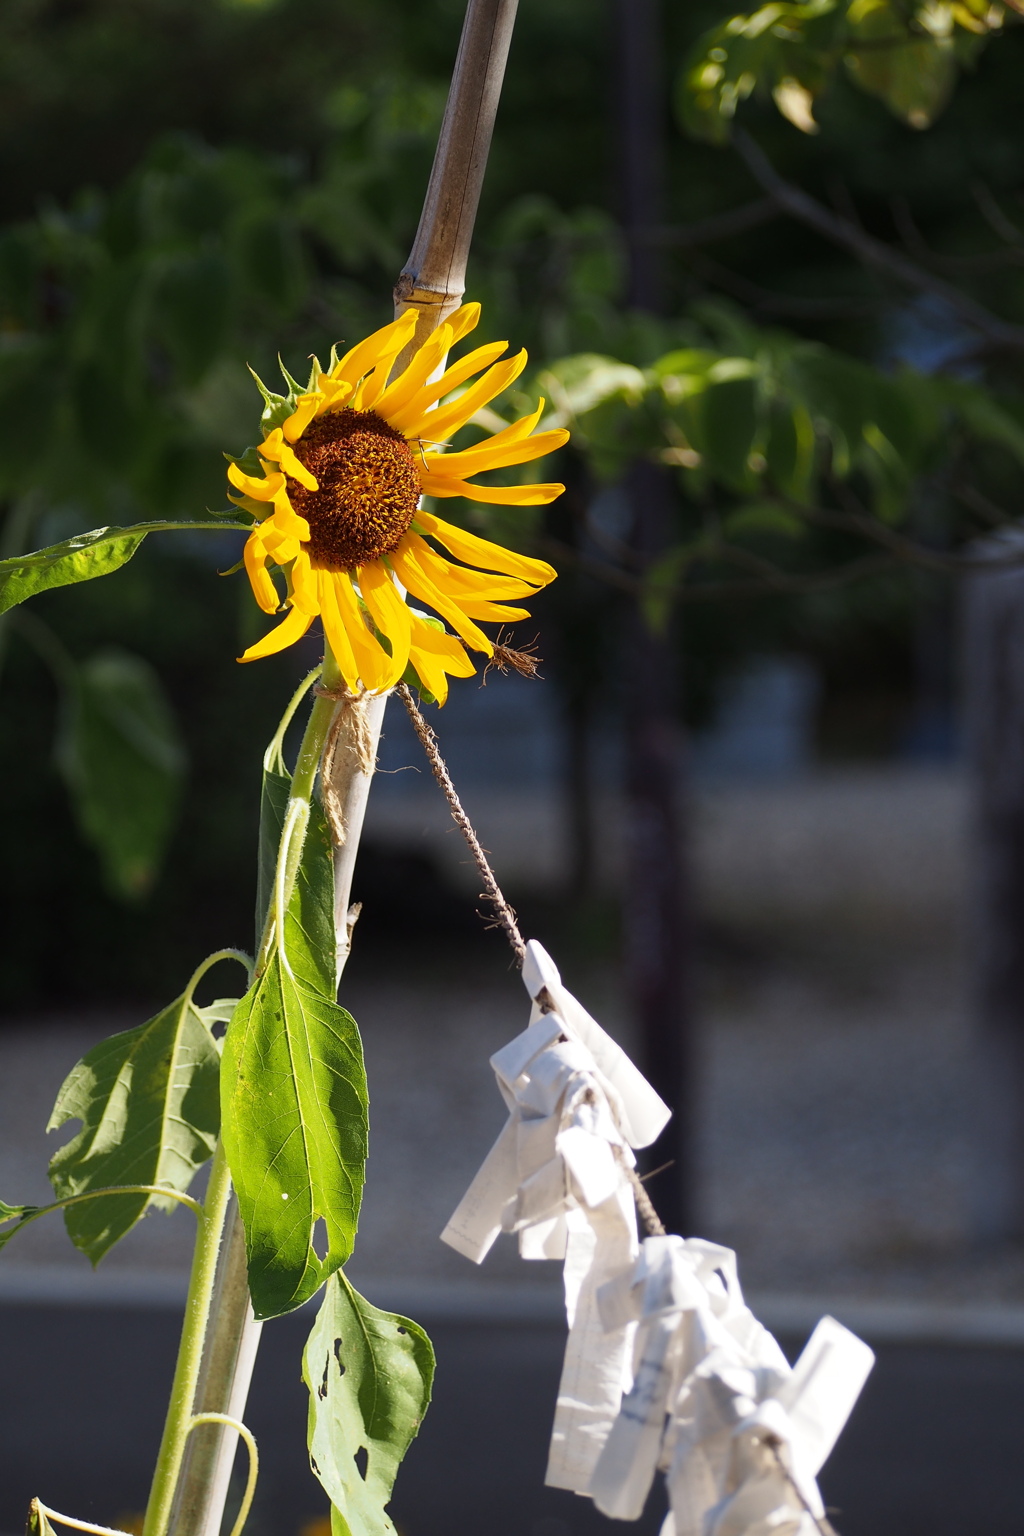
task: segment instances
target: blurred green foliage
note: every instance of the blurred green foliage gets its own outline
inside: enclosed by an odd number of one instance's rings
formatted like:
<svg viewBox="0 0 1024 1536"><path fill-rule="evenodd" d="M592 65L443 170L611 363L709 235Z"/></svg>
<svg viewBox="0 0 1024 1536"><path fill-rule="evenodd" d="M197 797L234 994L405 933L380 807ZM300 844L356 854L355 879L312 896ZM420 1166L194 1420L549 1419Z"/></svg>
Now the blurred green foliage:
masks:
<svg viewBox="0 0 1024 1536"><path fill-rule="evenodd" d="M929 127L949 101L961 68L972 66L989 36L1000 31L1021 7L1018 0L923 0L808 0L804 3L773 0L751 13L734 15L712 28L698 41L678 77L677 97L680 116L691 131L714 142L726 142L738 105L756 90L771 96L780 112L802 132L815 133L814 103L842 68L856 85L878 97L895 115L917 130Z"/></svg>
<svg viewBox="0 0 1024 1536"><path fill-rule="evenodd" d="M544 393L576 431L560 473L571 489L542 524L495 514L492 530L558 546L564 575L537 606L546 651L571 710L580 696L605 706L621 688L611 636L621 597L596 574L589 509L597 486L638 450L672 465L680 482L678 546L640 583L649 614L660 622L681 579L708 590L681 614L691 720L707 717L720 676L751 650L801 649L831 676L907 688L919 581L898 572L850 589L798 583L864 554L864 540L807 512L839 511L838 484L880 522L954 546L978 529L948 497L950 476L969 472L993 501L1012 505L1019 474L1022 393L1017 355L974 348L968 365L937 372L927 358L929 311L839 247L780 217L690 243L674 234L759 196L741 158L721 147L733 105L786 177L856 215L881 240L919 239L925 261L1009 319L1024 319L1024 273L1012 247L1024 162L1017 101L1024 32L983 45L999 7L780 3L739 19L712 0L666 13L666 71L683 82L709 63L724 67L707 100L677 95L681 121L666 124L665 321L623 312L624 247L616 216L615 58L606 16L584 0L523 0L470 269L471 295L485 301L485 333L529 345L537 367L525 395ZM414 233L461 19L463 0L383 0L372 8L350 0L12 0L0 10L0 489L6 557L109 523L203 516L224 506L223 453L251 441L259 402L245 365L270 378L278 350L290 368L389 317L390 289ZM238 559L237 536L210 532L152 538L122 574L34 599L30 610L69 660L62 674L40 637L5 621L0 794L23 807L4 845L20 890L7 912L0 984L9 1003L103 995L117 971L122 991L149 997L188 966L213 913L226 940L247 940L258 758L292 678L314 661L316 645L250 669L233 662L260 624L243 582L216 575ZM89 774L102 733L135 756L127 774L162 785L141 861L102 830L134 791ZM951 58L967 72L927 135L890 66L926 57L934 112L949 95ZM882 13L899 46L848 51ZM156 675L181 723L179 742L150 679ZM957 340L956 322L939 312L937 330ZM62 782L78 789L74 814L59 792ZM748 574L753 597L724 585ZM179 801L185 759L192 793Z"/></svg>

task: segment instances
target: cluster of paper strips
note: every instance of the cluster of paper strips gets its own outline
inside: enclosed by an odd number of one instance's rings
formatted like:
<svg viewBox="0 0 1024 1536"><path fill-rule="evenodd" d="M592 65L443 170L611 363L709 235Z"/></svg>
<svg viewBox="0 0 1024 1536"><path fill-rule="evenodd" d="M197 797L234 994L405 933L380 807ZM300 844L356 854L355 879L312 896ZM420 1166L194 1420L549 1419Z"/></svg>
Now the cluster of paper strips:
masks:
<svg viewBox="0 0 1024 1536"><path fill-rule="evenodd" d="M597 1303L606 1328L616 1331L634 1321L633 1377L586 1491L605 1514L630 1521L640 1517L657 1466L666 1471L671 1510L662 1536L811 1536L825 1513L815 1479L843 1427L874 1361L870 1348L831 1318L822 1319L793 1369L776 1342L744 1303L732 1251L701 1240L668 1236L647 1238L632 1269L602 1286Z"/></svg>
<svg viewBox="0 0 1024 1536"><path fill-rule="evenodd" d="M874 1360L869 1348L830 1317L822 1320L794 1368L744 1303L732 1251L701 1240L662 1235L638 1243L632 1183L633 1150L655 1141L671 1113L626 1055L566 989L545 949L531 940L522 973L533 1004L529 1027L491 1059L510 1118L442 1235L447 1243L480 1264L501 1231L517 1233L522 1257L562 1259L569 1334L556 1407L546 1482L591 1497L604 1514L629 1521L639 1518L657 1468L666 1471L671 1507L661 1536L814 1536L825 1516L815 1478L843 1426Z"/></svg>
<svg viewBox="0 0 1024 1536"><path fill-rule="evenodd" d="M553 961L536 941L529 942L522 975L533 1003L529 1028L490 1059L510 1113L509 1120L442 1235L445 1242L479 1264L501 1231L519 1233L520 1254L527 1259L563 1259L566 1305L570 1329L556 1409L547 1481L551 1486L585 1490L628 1383L633 1325L605 1331L596 1307L598 1287L631 1267L638 1253L635 1205L625 1168L634 1164L632 1149L649 1145L666 1126L671 1112L624 1053L563 986Z"/></svg>

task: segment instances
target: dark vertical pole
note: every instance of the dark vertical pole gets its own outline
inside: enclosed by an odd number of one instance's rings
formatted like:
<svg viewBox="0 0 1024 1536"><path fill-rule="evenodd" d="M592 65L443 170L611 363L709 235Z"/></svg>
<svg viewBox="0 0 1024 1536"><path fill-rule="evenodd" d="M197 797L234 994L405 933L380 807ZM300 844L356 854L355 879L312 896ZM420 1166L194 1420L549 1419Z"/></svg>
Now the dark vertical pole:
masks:
<svg viewBox="0 0 1024 1536"><path fill-rule="evenodd" d="M972 1212L976 1234L987 1239L1024 1237L1024 567L973 574L965 584L963 688L973 797L974 869L971 944L974 973L980 1091L973 1139L975 1148ZM1024 555L1024 536L1012 531L975 548L982 555Z"/></svg>
<svg viewBox="0 0 1024 1536"><path fill-rule="evenodd" d="M654 634L635 604L628 618L629 651L626 732L627 879L624 922L627 986L640 1036L642 1057L650 1080L674 1110L673 1120L651 1154L653 1167L671 1160L672 1167L649 1182L650 1193L668 1230L685 1234L693 1228L692 1057L688 976L689 945L681 802L682 743L678 709L678 648L671 632ZM621 200L629 260L628 301L632 308L658 313L663 303L661 264L648 232L661 221L665 106L659 0L615 0ZM641 570L654 561L673 540L674 489L665 469L640 460L630 469L625 488L631 504L631 544Z"/></svg>
<svg viewBox="0 0 1024 1536"><path fill-rule="evenodd" d="M615 63L618 71L617 89L620 204L628 252L627 303L633 308L657 313L662 305L660 257L648 234L661 220L663 189L663 133L665 106L661 51L660 0L614 0L616 29Z"/></svg>

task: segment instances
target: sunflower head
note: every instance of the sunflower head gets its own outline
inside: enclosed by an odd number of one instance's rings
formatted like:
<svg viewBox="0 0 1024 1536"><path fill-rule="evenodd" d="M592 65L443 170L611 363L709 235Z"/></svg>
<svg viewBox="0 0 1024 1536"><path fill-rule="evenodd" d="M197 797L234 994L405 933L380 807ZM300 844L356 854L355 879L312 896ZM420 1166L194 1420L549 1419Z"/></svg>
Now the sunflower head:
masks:
<svg viewBox="0 0 1024 1536"><path fill-rule="evenodd" d="M239 658L247 662L278 652L302 637L317 616L348 688L381 692L405 677L443 703L450 677L473 675L468 649L492 656L494 645L476 621L502 623L528 616L516 603L553 579L555 569L453 526L421 507L421 497L458 497L504 505L543 505L563 492L561 483L482 486L472 476L537 459L565 443L565 430L534 432L545 405L464 451L444 452L448 439L517 378L526 363L526 352L505 359L506 342L479 347L445 370L446 354L477 324L480 306L470 303L451 315L396 374L395 364L414 336L417 312L410 310L322 368L316 359L305 389L285 373L289 394L275 395L256 379L265 402L262 443L228 466L234 501L259 519L245 545L244 562L257 601L267 613L286 612L281 622ZM274 567L284 573L287 591L280 593L270 574ZM429 612L410 605L408 597L427 605Z"/></svg>

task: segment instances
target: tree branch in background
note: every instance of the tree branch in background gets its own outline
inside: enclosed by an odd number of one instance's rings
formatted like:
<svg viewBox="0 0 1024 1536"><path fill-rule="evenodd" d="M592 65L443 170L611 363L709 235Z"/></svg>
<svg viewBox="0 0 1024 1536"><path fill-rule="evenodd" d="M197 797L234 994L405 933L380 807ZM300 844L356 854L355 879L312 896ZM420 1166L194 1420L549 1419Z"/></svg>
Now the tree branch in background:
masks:
<svg viewBox="0 0 1024 1536"><path fill-rule="evenodd" d="M652 225L637 231L637 239L644 244L669 247L689 247L712 243L744 233L780 217L781 211L773 198L767 197L686 225Z"/></svg>
<svg viewBox="0 0 1024 1536"><path fill-rule="evenodd" d="M736 146L753 177L778 207L832 242L848 249L866 265L885 273L906 286L941 298L965 323L1000 349L1024 350L1024 327L1001 319L961 290L867 233L852 221L831 212L800 188L784 180L758 146L743 130L735 133Z"/></svg>
<svg viewBox="0 0 1024 1536"><path fill-rule="evenodd" d="M878 313L883 304L881 300L836 297L832 298L806 298L763 287L704 254L692 251L687 258L689 266L698 274L724 289L757 311L810 320L821 320L866 317Z"/></svg>

